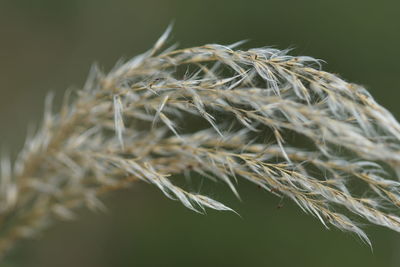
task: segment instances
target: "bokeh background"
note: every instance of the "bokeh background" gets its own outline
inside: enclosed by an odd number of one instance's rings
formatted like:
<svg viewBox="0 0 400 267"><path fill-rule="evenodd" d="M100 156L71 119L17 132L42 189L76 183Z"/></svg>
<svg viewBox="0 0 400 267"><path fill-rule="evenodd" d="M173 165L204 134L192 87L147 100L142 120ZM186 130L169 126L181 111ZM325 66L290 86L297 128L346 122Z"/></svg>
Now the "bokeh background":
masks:
<svg viewBox="0 0 400 267"><path fill-rule="evenodd" d="M44 98L47 92L54 91L60 99L66 88L78 88L83 84L91 64L96 61L107 70L121 57L128 58L149 48L170 22L175 21L172 41L184 46L200 45L206 43L232 43L238 40L251 39L244 47L269 46L280 48L294 47L294 54L307 55L326 60L325 69L342 75L345 79L365 85L377 100L399 117L400 31L400 1L349 0L345 1L273 0L203 0L199 1L179 0L9 0L0 0L0 148L14 155L22 146L28 127L38 123L42 115ZM154 187L139 182L130 189L109 196L104 200L110 211L102 215L80 210L80 219L73 222L59 222L36 240L22 242L0 266L86 266L280 266L331 267L364 266L400 266L400 234L378 227L367 226L366 230L374 244L373 252L356 237L334 230L328 231L314 218L304 214L287 200L283 200L284 208L276 209L281 200L246 183L240 181L240 191L243 201L238 201L222 185L204 186L201 191L226 203L238 211L242 217L227 213L209 211L207 215L199 215L185 209L181 204L167 199Z"/></svg>

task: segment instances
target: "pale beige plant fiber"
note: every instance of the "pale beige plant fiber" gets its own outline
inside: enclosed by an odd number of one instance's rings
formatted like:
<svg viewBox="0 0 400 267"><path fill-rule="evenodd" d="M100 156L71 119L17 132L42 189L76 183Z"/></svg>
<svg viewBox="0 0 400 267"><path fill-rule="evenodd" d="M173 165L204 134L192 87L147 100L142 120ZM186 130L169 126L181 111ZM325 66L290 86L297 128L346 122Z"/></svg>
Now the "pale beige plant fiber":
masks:
<svg viewBox="0 0 400 267"><path fill-rule="evenodd" d="M37 234L57 217L71 219L75 217L73 209L84 205L92 209L104 209L97 197L106 192L125 187L139 180L154 184L169 198L179 200L188 208L202 213L207 208L222 210L232 210L223 204L207 196L189 191L176 185L181 174L200 176L225 183L238 197L237 181L245 179L276 195L292 199L300 208L316 217L327 227L332 226L354 233L368 243L369 239L358 223L367 222L400 231L400 219L397 215L400 202L399 184L396 173L400 170L400 126L391 113L374 101L366 89L359 85L348 83L336 75L321 70L320 61L307 56L289 56L288 51L269 48L238 50L239 43L228 46L213 44L185 49L165 48L165 43L170 31L170 27L149 51L117 66L106 74L94 66L84 87L80 90L66 95L61 110L57 113L52 112L50 97L47 101L43 122L38 132L28 138L16 161L12 163L5 156L1 161L0 199L0 253L4 254L17 240Z"/></svg>

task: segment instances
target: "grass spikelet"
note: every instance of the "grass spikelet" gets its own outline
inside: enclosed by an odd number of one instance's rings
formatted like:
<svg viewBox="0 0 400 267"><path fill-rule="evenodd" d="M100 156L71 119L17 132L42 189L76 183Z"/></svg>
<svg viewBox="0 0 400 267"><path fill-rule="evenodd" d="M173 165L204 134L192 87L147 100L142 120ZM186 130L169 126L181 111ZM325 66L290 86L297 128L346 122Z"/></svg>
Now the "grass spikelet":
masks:
<svg viewBox="0 0 400 267"><path fill-rule="evenodd" d="M76 218L74 209L83 206L93 209L105 209L99 199L102 194L124 188L141 180L157 186L167 197L182 202L185 207L204 214L206 208L231 211L229 207L215 200L176 185L177 175L193 173L224 183L239 197L236 180L245 179L276 195L290 198L305 212L317 217L327 228L331 226L355 234L367 243L372 244L358 224L368 222L400 232L400 219L397 215L400 204L400 183L396 176L400 168L400 125L391 113L377 103L363 86L350 83L335 75L321 70L321 62L310 57L289 55L287 50L272 49L267 47L240 51L237 47L240 43L229 46L212 44L184 49L164 49L171 27L150 50L113 69L108 75L93 67L83 89L67 96L59 113L52 113L51 98L47 101L43 123L37 133L28 139L15 162L11 163L4 155L0 162L0 254L4 255L18 240L37 234L57 218L70 220ZM293 136L300 141L292 142Z"/></svg>

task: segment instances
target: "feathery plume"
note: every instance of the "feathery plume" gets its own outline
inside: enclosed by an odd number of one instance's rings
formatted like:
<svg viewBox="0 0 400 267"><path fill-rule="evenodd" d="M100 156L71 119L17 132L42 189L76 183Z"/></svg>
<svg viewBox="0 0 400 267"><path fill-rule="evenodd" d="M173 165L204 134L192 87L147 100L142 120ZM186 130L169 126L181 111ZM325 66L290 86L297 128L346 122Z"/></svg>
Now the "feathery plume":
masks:
<svg viewBox="0 0 400 267"><path fill-rule="evenodd" d="M0 254L4 255L18 240L38 233L56 218L75 219L74 209L83 205L93 209L105 209L97 197L105 193L126 187L139 180L154 184L169 198L178 200L189 209L202 213L208 208L219 210L232 210L218 201L175 185L174 175L192 172L226 184L239 197L235 184L237 179L245 179L276 195L290 198L304 211L317 217L325 227L333 226L341 230L354 233L370 245L369 239L357 222L361 220L400 232L400 218L395 214L400 204L400 182L394 178L400 172L400 126L391 113L377 103L363 86L347 82L336 75L321 70L321 62L311 57L288 55L289 50L280 50L267 47L247 50L236 50L237 44L229 46L211 44L185 49L163 49L171 28L169 27L152 49L116 67L108 75L93 67L85 86L70 97L66 97L60 112L54 114L51 110L51 97L47 101L43 124L37 133L28 140L13 165L7 157L1 158L0 201ZM205 122L189 126L192 120ZM355 188L349 181L359 181ZM294 136L302 142L291 142Z"/></svg>

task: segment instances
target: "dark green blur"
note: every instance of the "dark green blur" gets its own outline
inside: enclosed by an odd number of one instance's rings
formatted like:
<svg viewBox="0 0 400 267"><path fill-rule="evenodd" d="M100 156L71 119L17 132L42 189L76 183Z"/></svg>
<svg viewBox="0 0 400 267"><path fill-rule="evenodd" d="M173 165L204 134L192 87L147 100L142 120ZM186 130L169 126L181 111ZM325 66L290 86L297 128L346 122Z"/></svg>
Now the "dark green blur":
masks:
<svg viewBox="0 0 400 267"><path fill-rule="evenodd" d="M170 22L175 21L172 42L179 42L181 46L193 46L208 43L228 44L239 40L251 39L244 47L271 46L279 48L296 48L292 53L306 55L326 60L325 69L341 75L345 79L365 85L376 99L399 118L400 30L400 1L349 0L345 1L265 0L196 1L182 0L148 0L144 1L124 0L0 0L0 148L14 155L22 145L28 128L38 122L42 116L44 97L48 91L55 91L59 98L68 87L77 88L83 84L91 63L98 62L107 70L121 57L128 58L148 49ZM195 214L176 202L167 199L155 187L145 184L136 184L129 190L109 196L105 201L110 211L105 214L96 214L84 211L76 222L59 222L37 240L21 242L2 266L27 266L31 267L64 266L233 266L322 267L395 267L400 266L400 234L378 227L367 226L366 230L374 245L373 252L356 237L336 230L326 231L318 220L303 213L288 200L274 197L250 184L240 181L239 186L243 202L238 201L222 184L214 187L207 184L202 188L202 192L224 202L237 210L241 217L234 214L211 211L205 216ZM284 208L276 209L282 202Z"/></svg>

